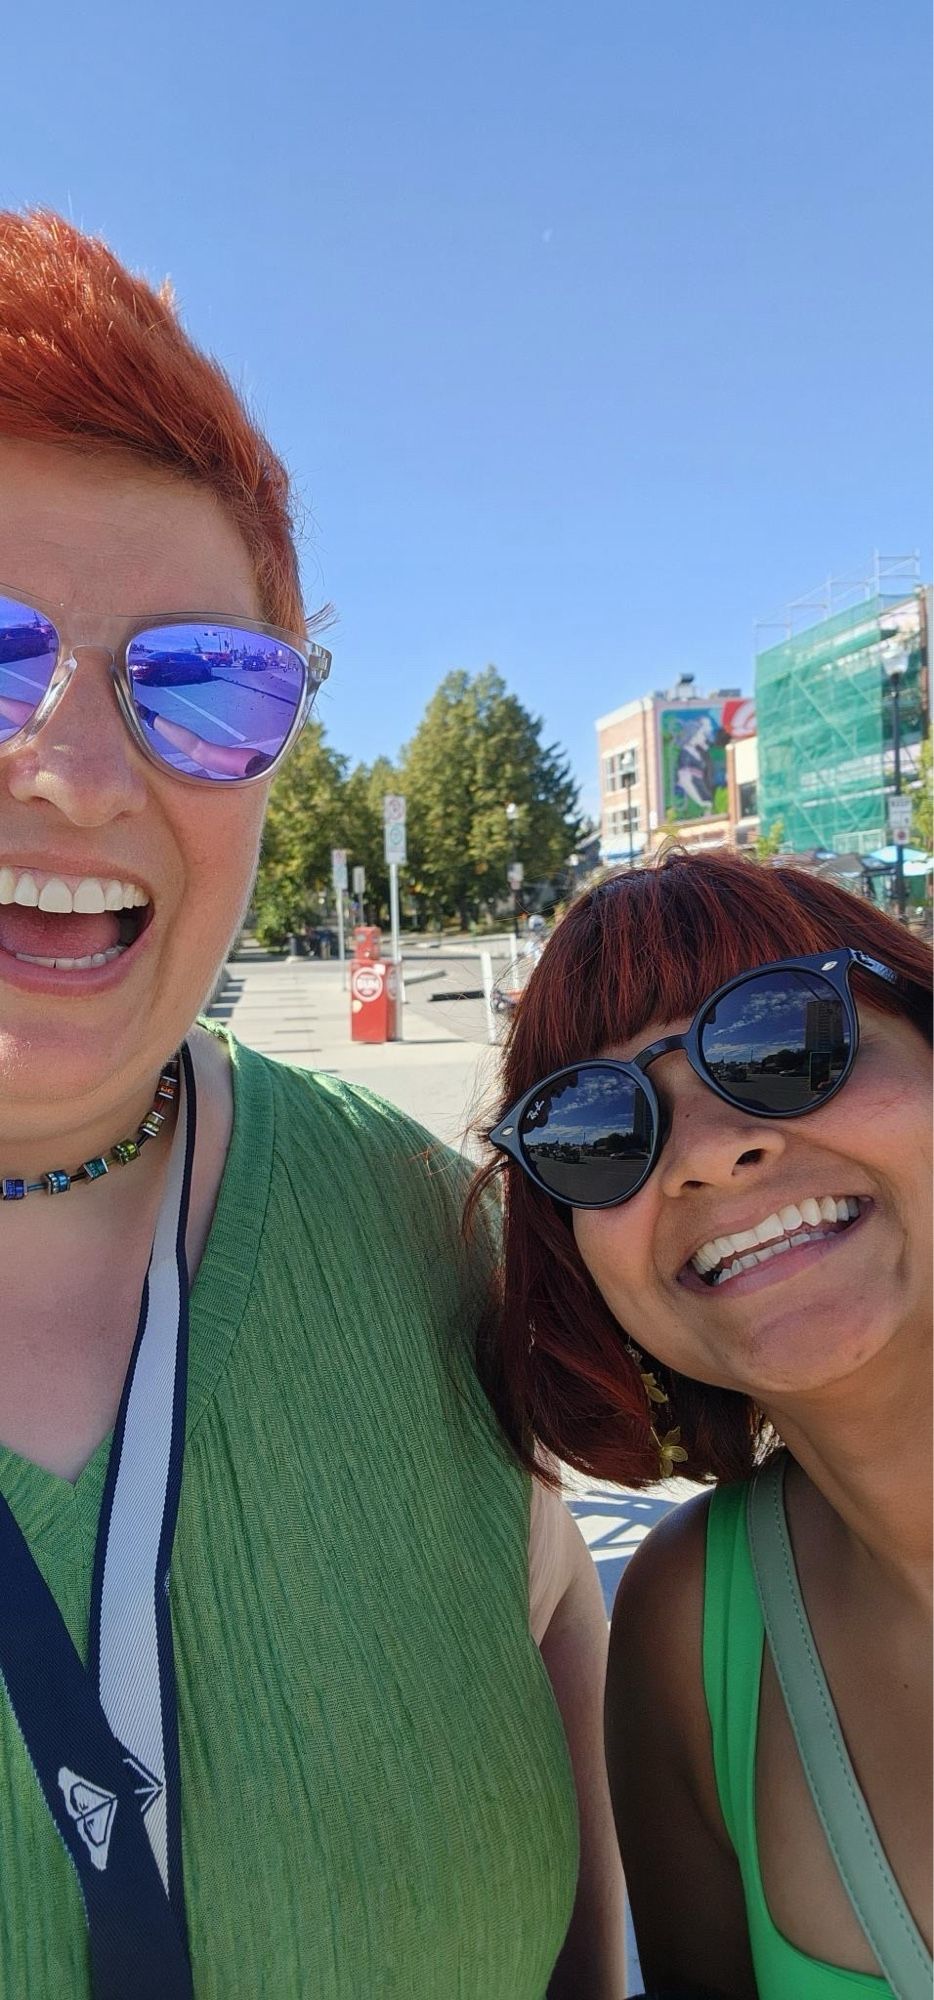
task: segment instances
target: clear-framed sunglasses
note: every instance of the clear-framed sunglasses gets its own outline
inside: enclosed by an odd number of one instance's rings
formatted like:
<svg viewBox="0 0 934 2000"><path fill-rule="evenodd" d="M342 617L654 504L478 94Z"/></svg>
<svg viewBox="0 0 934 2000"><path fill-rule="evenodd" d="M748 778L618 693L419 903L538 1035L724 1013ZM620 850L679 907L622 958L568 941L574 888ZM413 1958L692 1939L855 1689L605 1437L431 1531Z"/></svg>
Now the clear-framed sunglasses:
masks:
<svg viewBox="0 0 934 2000"><path fill-rule="evenodd" d="M78 666L82 648L109 651L115 697L131 737L150 762L188 783L242 785L269 777L286 756L308 718L317 690L330 673L331 655L323 646L265 622L208 613L152 615L131 622L117 615L105 620L45 609L0 585L0 754L30 742L54 712Z"/></svg>

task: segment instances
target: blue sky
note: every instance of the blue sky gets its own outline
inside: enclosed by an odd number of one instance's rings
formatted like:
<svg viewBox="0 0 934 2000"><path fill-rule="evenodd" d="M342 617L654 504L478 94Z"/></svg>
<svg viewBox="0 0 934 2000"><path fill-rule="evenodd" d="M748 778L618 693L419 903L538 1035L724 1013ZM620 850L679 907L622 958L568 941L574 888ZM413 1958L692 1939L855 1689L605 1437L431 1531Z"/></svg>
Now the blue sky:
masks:
<svg viewBox="0 0 934 2000"><path fill-rule="evenodd" d="M830 573L861 575L871 553L920 549L929 576L929 25L923 0L751 7L748 0L588 1L577 7L499 1L311 0L303 7L202 4L80 9L50 0L5 19L0 200L58 206L154 279L171 272L188 326L244 387L293 470L307 515L305 574L309 599L336 601L335 669L322 711L332 742L355 759L398 750L443 672L493 663L569 752L591 806L596 796L594 717L685 670L706 686L751 684L753 626Z"/></svg>

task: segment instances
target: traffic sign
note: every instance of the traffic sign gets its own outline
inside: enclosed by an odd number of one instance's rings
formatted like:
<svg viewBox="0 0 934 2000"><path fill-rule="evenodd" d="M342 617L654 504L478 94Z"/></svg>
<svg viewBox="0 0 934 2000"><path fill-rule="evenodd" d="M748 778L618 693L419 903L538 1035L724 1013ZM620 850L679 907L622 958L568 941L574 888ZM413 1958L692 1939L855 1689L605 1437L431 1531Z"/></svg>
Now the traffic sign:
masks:
<svg viewBox="0 0 934 2000"><path fill-rule="evenodd" d="M331 853L332 869L332 881L335 891L339 892L346 891L348 884L347 861L347 850L333 849Z"/></svg>
<svg viewBox="0 0 934 2000"><path fill-rule="evenodd" d="M913 802L910 795L890 795L887 801L888 828L891 841L896 845L906 845L910 838Z"/></svg>
<svg viewBox="0 0 934 2000"><path fill-rule="evenodd" d="M384 795L384 853L387 866L402 866L406 864L407 856L406 829L406 801L403 795Z"/></svg>
<svg viewBox="0 0 934 2000"><path fill-rule="evenodd" d="M363 866L358 865L354 867L352 875L352 886L354 896L359 898L364 896L365 890L365 870Z"/></svg>
<svg viewBox="0 0 934 2000"><path fill-rule="evenodd" d="M407 858L406 829L404 820L385 824L384 831L384 852L387 865L405 866Z"/></svg>
<svg viewBox="0 0 934 2000"><path fill-rule="evenodd" d="M517 891L522 885L524 878L524 867L522 863L516 862L509 865L507 869L507 880L510 890Z"/></svg>

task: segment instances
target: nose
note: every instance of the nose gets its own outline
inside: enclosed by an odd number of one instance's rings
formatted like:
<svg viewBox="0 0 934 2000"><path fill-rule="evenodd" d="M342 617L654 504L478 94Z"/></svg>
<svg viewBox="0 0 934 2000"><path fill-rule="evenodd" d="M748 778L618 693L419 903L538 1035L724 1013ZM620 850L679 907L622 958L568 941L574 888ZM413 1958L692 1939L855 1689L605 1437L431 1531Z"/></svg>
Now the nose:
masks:
<svg viewBox="0 0 934 2000"><path fill-rule="evenodd" d="M21 803L44 799L75 826L89 828L106 825L115 819L140 812L147 802L147 785L144 761L134 745L118 708L110 670L112 657L99 649L79 647L74 654L75 667L60 700L35 737L0 768L12 797Z"/></svg>
<svg viewBox="0 0 934 2000"><path fill-rule="evenodd" d="M689 1071L674 1082L674 1063L688 1070L683 1058L666 1058L666 1067L672 1066L664 1098L669 1126L660 1161L660 1186L666 1195L675 1197L709 1187L729 1189L753 1183L780 1159L788 1143L782 1122L750 1116L721 1100Z"/></svg>

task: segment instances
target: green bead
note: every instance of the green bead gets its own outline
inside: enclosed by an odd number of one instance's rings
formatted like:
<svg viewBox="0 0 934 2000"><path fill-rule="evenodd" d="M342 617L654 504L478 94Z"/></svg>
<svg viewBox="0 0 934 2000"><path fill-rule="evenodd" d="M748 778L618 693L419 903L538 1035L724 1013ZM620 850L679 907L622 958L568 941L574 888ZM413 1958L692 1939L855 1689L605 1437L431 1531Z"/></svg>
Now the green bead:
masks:
<svg viewBox="0 0 934 2000"><path fill-rule="evenodd" d="M150 1137L158 1136L160 1130L165 1121L164 1114L153 1108L142 1123L140 1131Z"/></svg>
<svg viewBox="0 0 934 2000"><path fill-rule="evenodd" d="M137 1142L133 1140L128 1140L123 1142L118 1142L112 1149L112 1156L118 1163L125 1164L132 1162L139 1156L140 1148Z"/></svg>

